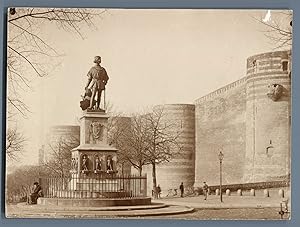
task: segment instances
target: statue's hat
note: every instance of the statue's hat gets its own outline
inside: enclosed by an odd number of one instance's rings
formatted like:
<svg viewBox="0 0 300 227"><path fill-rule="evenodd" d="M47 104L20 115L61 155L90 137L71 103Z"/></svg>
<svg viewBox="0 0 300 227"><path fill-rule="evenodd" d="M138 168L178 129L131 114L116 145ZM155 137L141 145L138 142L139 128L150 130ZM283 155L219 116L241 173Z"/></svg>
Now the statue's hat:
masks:
<svg viewBox="0 0 300 227"><path fill-rule="evenodd" d="M99 56L95 56L94 59L94 63L101 63L101 57Z"/></svg>

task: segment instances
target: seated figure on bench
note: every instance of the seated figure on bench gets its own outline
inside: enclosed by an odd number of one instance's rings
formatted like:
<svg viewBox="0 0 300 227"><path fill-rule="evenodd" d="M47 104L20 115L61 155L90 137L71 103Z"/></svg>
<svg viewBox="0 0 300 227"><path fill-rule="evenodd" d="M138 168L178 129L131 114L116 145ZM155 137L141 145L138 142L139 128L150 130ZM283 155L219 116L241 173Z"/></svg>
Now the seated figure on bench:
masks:
<svg viewBox="0 0 300 227"><path fill-rule="evenodd" d="M33 192L29 195L28 199L27 203L28 201L28 204L37 204L37 200L39 197L43 197L42 188L37 181L36 183L35 181L33 188Z"/></svg>

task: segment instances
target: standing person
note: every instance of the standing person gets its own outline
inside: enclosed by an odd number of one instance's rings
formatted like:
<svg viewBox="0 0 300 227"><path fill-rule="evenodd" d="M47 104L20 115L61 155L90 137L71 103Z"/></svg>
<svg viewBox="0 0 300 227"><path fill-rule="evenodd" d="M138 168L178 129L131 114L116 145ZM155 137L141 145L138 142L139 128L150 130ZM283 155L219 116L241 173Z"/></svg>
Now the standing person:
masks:
<svg viewBox="0 0 300 227"><path fill-rule="evenodd" d="M208 192L209 187L208 186L205 181L204 183L203 181L203 187L202 187L204 198L204 200L207 200Z"/></svg>
<svg viewBox="0 0 300 227"><path fill-rule="evenodd" d="M99 56L95 56L94 61L92 61L96 64L90 69L87 75L88 77L88 81L85 87L85 90L87 90L91 82L91 88L92 92L90 100L90 104L88 108L88 109L92 109L94 105L94 99L97 93L96 108L94 109L99 109L100 107L101 94L104 89L105 91L105 85L106 85L109 78L105 69L101 66L100 65L101 61L101 57Z"/></svg>
<svg viewBox="0 0 300 227"><path fill-rule="evenodd" d="M157 187L158 198L161 198L161 188L159 184Z"/></svg>
<svg viewBox="0 0 300 227"><path fill-rule="evenodd" d="M184 191L184 186L182 181L179 188L181 193L181 197L183 197Z"/></svg>

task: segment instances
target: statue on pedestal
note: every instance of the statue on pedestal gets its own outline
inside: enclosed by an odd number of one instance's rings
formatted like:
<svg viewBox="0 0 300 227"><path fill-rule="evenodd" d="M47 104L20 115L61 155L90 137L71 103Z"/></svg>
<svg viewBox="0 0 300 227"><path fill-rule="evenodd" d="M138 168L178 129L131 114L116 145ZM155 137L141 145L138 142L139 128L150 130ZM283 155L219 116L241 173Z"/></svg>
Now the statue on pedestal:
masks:
<svg viewBox="0 0 300 227"><path fill-rule="evenodd" d="M87 109L88 110L101 110L100 107L101 95L103 90L105 90L105 85L106 85L109 78L105 69L101 66L100 65L101 61L101 57L99 56L95 56L94 61L95 65L90 69L87 75L88 77L88 81L85 87L85 94L83 99L84 100L80 102L80 105L82 109L83 110ZM91 86L90 91L89 88L90 84ZM89 106L87 107L88 102ZM95 97L97 97L96 101Z"/></svg>

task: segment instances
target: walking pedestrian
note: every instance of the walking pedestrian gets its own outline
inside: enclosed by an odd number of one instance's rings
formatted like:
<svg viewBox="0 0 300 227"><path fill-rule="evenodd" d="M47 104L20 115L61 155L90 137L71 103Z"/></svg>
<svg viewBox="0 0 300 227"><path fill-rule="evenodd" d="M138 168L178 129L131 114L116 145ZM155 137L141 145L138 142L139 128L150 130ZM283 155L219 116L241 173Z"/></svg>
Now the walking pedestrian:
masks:
<svg viewBox="0 0 300 227"><path fill-rule="evenodd" d="M161 198L161 188L159 184L157 187L158 198Z"/></svg>
<svg viewBox="0 0 300 227"><path fill-rule="evenodd" d="M183 197L184 191L184 187L183 182L181 182L180 186L179 189L180 187L181 197Z"/></svg>
<svg viewBox="0 0 300 227"><path fill-rule="evenodd" d="M202 187L204 198L204 200L207 200L208 192L209 187L208 186L205 181L204 183L203 181L203 187Z"/></svg>

